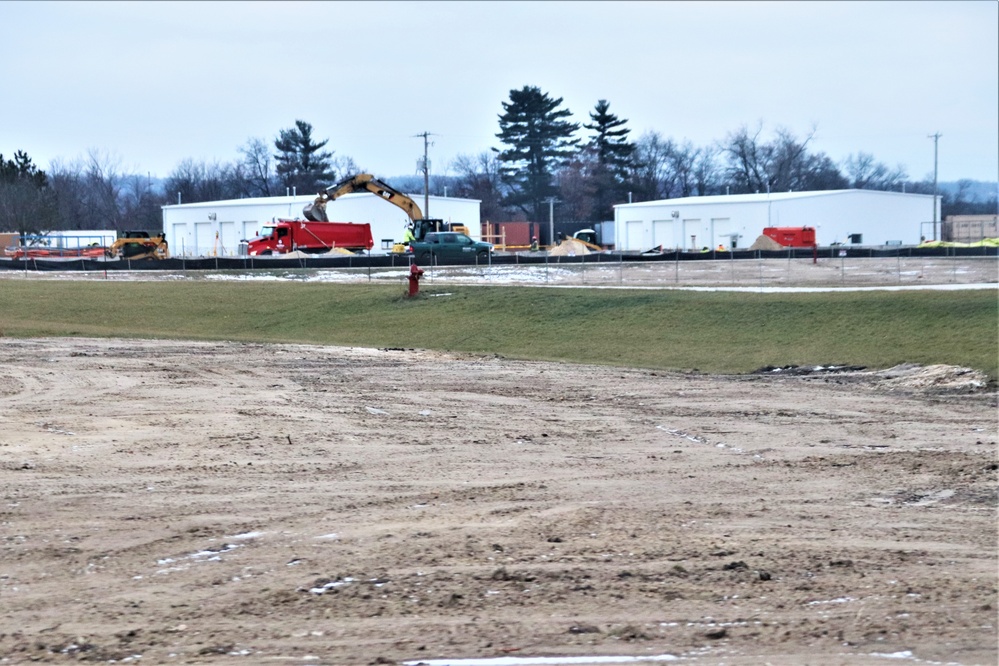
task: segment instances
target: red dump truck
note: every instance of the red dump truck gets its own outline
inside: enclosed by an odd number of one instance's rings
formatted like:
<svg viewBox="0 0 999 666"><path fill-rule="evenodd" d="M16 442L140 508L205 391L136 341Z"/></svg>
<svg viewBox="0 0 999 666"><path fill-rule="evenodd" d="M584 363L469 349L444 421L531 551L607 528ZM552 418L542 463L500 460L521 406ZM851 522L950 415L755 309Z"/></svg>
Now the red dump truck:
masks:
<svg viewBox="0 0 999 666"><path fill-rule="evenodd" d="M247 246L246 251L251 256L282 254L295 251L310 253L323 253L338 249L353 251L370 250L374 244L369 223L325 222L280 219L272 224L264 225L259 235L245 242Z"/></svg>
<svg viewBox="0 0 999 666"><path fill-rule="evenodd" d="M815 229L810 227L768 227L763 229L763 235L768 237L785 247L816 247L816 242Z"/></svg>

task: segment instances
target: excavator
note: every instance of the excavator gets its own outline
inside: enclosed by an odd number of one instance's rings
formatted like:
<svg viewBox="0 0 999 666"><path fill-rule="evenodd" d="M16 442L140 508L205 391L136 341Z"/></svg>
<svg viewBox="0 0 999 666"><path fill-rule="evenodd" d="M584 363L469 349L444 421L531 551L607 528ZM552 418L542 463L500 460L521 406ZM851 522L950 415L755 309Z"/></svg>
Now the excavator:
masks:
<svg viewBox="0 0 999 666"><path fill-rule="evenodd" d="M303 214L307 220L318 222L329 222L326 210L326 205L343 195L352 193L367 192L375 194L384 200L401 208L409 217L415 241L422 241L427 233L437 231L455 231L468 234L468 229L462 225L445 223L442 219L424 218L420 207L408 196L370 174L362 173L347 177L320 192L314 202L305 206ZM392 251L404 251L403 247Z"/></svg>

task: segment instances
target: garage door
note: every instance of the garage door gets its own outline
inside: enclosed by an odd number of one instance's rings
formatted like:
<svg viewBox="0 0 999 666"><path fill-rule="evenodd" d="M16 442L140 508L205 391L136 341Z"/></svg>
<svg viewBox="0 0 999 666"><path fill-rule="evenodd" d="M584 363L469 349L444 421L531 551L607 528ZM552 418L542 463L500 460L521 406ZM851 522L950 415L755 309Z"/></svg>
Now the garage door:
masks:
<svg viewBox="0 0 999 666"><path fill-rule="evenodd" d="M214 238L213 228L212 230L213 222L195 222L195 247L191 253L195 256L208 256L212 250Z"/></svg>
<svg viewBox="0 0 999 666"><path fill-rule="evenodd" d="M653 247L661 246L665 249L670 249L675 247L673 236L673 220L654 220L652 224L652 231L653 235L652 242Z"/></svg>
<svg viewBox="0 0 999 666"><path fill-rule="evenodd" d="M625 245L625 249L630 250L639 250L643 249L643 223L640 221L627 221L625 230L626 232Z"/></svg>
<svg viewBox="0 0 999 666"><path fill-rule="evenodd" d="M731 235L735 230L730 218L712 218L711 223L712 234L711 245L712 248L722 245L727 249L731 249Z"/></svg>
<svg viewBox="0 0 999 666"><path fill-rule="evenodd" d="M236 223L233 221L224 221L219 223L219 237L216 249L216 256L235 256L239 240L236 230Z"/></svg>
<svg viewBox="0 0 999 666"><path fill-rule="evenodd" d="M683 228L682 246L686 249L691 250L696 250L707 242L702 233L701 226L701 221L698 217L694 219L686 219L682 220Z"/></svg>

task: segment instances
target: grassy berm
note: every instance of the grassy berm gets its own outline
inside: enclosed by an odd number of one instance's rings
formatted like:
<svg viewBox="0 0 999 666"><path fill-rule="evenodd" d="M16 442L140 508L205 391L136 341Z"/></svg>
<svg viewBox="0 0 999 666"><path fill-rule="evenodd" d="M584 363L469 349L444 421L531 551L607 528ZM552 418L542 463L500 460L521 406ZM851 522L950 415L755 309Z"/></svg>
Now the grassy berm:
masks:
<svg viewBox="0 0 999 666"><path fill-rule="evenodd" d="M0 291L0 335L22 337L49 336L121 337L303 343L353 346L419 348L500 354L511 358L553 360L714 373L745 373L769 365L860 365L879 369L905 363L961 365L986 372L994 381L999 373L999 302L993 290L771 294L487 287L424 287L416 299L406 299L397 286L279 283L27 282L7 280Z"/></svg>

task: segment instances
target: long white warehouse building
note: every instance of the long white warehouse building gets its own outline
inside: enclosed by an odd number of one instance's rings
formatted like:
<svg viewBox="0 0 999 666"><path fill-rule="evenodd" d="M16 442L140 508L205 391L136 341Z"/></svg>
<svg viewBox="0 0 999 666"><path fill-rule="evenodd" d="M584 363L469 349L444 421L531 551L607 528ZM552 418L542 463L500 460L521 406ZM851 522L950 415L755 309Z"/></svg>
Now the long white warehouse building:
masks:
<svg viewBox="0 0 999 666"><path fill-rule="evenodd" d="M928 195L852 189L840 190L691 197L615 205L614 246L621 250L647 250L661 245L665 249L694 250L722 245L727 249L749 248L762 233L765 227L815 227L817 245L824 246L835 244L872 246L893 245L916 245L924 235L927 239L939 238L939 199Z"/></svg>
<svg viewBox="0 0 999 666"><path fill-rule="evenodd" d="M253 238L263 226L279 219L304 220L303 208L315 200L315 195L299 195L168 205L163 207L163 229L172 256L238 256L240 241ZM365 192L344 195L327 204L326 211L330 221L370 223L374 242L373 252L387 251L394 242L400 242L409 219L403 210L373 194ZM450 197L430 196L426 207L424 195L408 195L429 211L428 217L465 225L476 239L481 234L480 201Z"/></svg>

